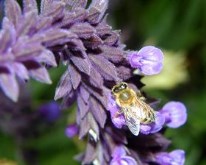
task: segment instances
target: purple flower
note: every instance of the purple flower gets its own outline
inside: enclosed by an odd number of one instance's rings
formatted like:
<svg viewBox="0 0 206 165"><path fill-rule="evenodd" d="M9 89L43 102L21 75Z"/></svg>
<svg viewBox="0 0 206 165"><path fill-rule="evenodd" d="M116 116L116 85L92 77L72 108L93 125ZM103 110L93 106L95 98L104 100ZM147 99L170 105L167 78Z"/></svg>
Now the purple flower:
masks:
<svg viewBox="0 0 206 165"><path fill-rule="evenodd" d="M165 118L164 117L161 113L157 112L156 113L155 122L145 125L146 124L141 124L140 132L144 134L156 133L157 132L161 130L165 122Z"/></svg>
<svg viewBox="0 0 206 165"><path fill-rule="evenodd" d="M113 98L112 97L111 95L110 95L108 103L109 103L108 108L108 109L110 112L111 119L114 125L118 128L122 128L122 126L126 124L125 118L124 118L123 114L119 114L120 109Z"/></svg>
<svg viewBox="0 0 206 165"><path fill-rule="evenodd" d="M183 103L179 102L178 102L173 101L169 102L163 106L163 107L160 111L160 112L165 118L165 123L168 127L173 128L177 128L181 126L186 123L187 117L187 113L186 108Z"/></svg>
<svg viewBox="0 0 206 165"><path fill-rule="evenodd" d="M70 138L71 138L77 135L79 130L77 125L75 124L72 124L68 125L65 131L66 136Z"/></svg>
<svg viewBox="0 0 206 165"><path fill-rule="evenodd" d="M185 152L182 150L175 150L171 152L170 153L162 152L161 152L156 155L156 159L157 163L159 163L161 165L184 165L185 159Z"/></svg>
<svg viewBox="0 0 206 165"><path fill-rule="evenodd" d="M57 103L53 101L54 102L47 103L43 105L39 108L39 111L41 115L46 121L51 122L56 121L60 116L60 108L58 103L57 105Z"/></svg>
<svg viewBox="0 0 206 165"><path fill-rule="evenodd" d="M133 158L129 156L127 156L126 152L123 146L119 146L115 148L112 154L112 159L110 163L110 165L137 165L137 163L134 158Z"/></svg>
<svg viewBox="0 0 206 165"><path fill-rule="evenodd" d="M131 67L139 69L140 71L141 72L146 75L152 75L160 73L161 69L162 71L163 63L163 54L161 50L153 46L145 46L137 52L135 51L130 52L128 56L129 64L130 62Z"/></svg>

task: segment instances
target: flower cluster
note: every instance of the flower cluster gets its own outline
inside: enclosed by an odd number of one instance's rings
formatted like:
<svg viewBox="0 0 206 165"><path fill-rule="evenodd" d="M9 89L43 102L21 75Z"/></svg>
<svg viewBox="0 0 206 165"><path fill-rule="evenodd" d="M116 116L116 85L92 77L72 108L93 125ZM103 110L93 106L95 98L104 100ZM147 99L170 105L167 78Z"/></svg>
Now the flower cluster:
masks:
<svg viewBox="0 0 206 165"><path fill-rule="evenodd" d="M186 110L183 104L179 102L171 102L167 104L157 113L155 122L147 125L141 125L141 133L138 137L134 137L128 130L122 128L125 124L124 116L114 117L119 108L111 97L111 88L116 84L123 81L128 83L137 91L142 85L140 81L141 75L149 75L158 74L162 68L163 54L161 50L153 46L148 46L144 47L138 51L131 51L125 50L125 45L121 43L119 31L114 30L107 23L105 14L108 4L108 0L92 0L90 3L86 0L42 0L39 11L37 5L36 0L23 0L23 10L15 0L7 0L5 6L5 13L0 34L0 86L3 92L13 101L17 101L19 93L19 87L18 82L27 80L31 77L43 83L51 83L47 69L62 64L66 65L67 69L62 76L56 90L54 100L62 98L64 106L70 106L73 102L77 101L77 107L76 124L67 127L66 131L67 137L72 137L78 133L80 139L87 136L88 140L86 151L83 155L79 156L79 160L84 164L131 164L147 164L156 162L160 164L178 162L184 163L183 151L167 153L165 152L170 142L164 138L162 134L157 132L165 125L169 127L176 128L185 123L186 119ZM57 106L48 116L48 120L52 121L56 113ZM133 71L139 69L140 75L134 75ZM43 106L41 109L43 115L47 112ZM176 161L174 155L180 155ZM55 105L51 105L51 109Z"/></svg>

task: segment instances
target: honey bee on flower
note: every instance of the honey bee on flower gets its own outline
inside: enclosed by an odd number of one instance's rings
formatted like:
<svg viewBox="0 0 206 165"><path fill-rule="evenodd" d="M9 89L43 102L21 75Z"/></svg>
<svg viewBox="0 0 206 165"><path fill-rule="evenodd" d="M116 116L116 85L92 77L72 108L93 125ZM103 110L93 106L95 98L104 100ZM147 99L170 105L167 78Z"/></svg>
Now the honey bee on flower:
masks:
<svg viewBox="0 0 206 165"><path fill-rule="evenodd" d="M131 132L135 135L137 136L139 134L140 130L140 124L148 124L155 121L155 111L147 104L144 101L145 98L139 93L136 93L133 89L129 88L127 83L123 82L120 83L112 87L112 93L115 98L116 104L120 107L120 111L118 111L118 114L123 114L126 122L126 124Z"/></svg>

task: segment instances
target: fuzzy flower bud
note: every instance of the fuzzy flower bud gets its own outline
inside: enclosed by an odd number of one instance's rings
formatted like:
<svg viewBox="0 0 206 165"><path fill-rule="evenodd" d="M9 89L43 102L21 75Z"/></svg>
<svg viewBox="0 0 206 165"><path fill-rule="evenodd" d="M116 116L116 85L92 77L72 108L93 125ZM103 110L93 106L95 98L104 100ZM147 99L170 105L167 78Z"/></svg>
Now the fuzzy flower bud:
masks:
<svg viewBox="0 0 206 165"><path fill-rule="evenodd" d="M75 124L70 124L70 126L69 124L65 130L65 133L67 137L71 138L77 135L79 130L77 125Z"/></svg>
<svg viewBox="0 0 206 165"><path fill-rule="evenodd" d="M131 66L131 67L139 69L140 72L146 75L151 75L158 74L161 72L163 65L163 52L159 49L153 46L145 46L137 52L138 51L133 51L129 54L128 59Z"/></svg>
<svg viewBox="0 0 206 165"><path fill-rule="evenodd" d="M60 109L59 105L55 102L49 102L49 103L42 105L39 109L39 111L42 117L46 119L46 121L50 122L54 122L55 121L59 118L60 114Z"/></svg>

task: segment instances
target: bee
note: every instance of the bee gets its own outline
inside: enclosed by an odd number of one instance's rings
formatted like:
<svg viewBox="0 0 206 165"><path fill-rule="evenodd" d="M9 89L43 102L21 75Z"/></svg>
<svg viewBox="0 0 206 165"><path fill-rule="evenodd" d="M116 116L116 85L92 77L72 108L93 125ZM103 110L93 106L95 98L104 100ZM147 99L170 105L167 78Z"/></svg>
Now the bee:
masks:
<svg viewBox="0 0 206 165"><path fill-rule="evenodd" d="M120 82L120 83L112 87L112 93L115 98L116 103L120 108L120 110L116 113L121 114L123 114L126 122L126 124L131 132L135 135L137 136L139 134L140 128L140 124L148 124L155 121L155 112L149 105L145 103L145 98L140 94L142 93L138 92L136 93L133 89L129 88L127 83L123 82Z"/></svg>

